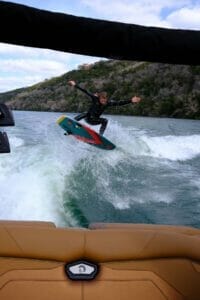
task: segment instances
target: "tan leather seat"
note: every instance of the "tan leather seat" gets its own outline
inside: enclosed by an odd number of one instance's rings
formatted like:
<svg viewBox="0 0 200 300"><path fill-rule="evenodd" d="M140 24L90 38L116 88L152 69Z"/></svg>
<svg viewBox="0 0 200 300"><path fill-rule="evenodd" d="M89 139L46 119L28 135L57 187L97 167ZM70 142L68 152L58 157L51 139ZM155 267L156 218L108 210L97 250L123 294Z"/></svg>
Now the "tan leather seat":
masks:
<svg viewBox="0 0 200 300"><path fill-rule="evenodd" d="M200 230L188 227L182 227L158 225L130 224L93 224L89 229L67 228L57 228L51 223L0 222L0 300L19 299L40 299L44 300L63 299L103 299L107 300L148 299L152 300L163 299L200 299ZM75 260L84 259L98 263L100 267L100 272L94 280L89 282L82 281L76 282L69 280L64 271L64 265Z"/></svg>

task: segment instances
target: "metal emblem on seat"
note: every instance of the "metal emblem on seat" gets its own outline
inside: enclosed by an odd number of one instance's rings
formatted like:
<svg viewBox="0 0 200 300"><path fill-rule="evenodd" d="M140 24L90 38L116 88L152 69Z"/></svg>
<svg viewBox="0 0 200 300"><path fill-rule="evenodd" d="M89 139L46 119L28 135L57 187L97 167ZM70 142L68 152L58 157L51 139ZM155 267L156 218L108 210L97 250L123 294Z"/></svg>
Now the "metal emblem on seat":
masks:
<svg viewBox="0 0 200 300"><path fill-rule="evenodd" d="M72 280L93 280L96 276L98 272L99 268L97 264L95 263L83 260L79 260L65 265L65 271L68 277Z"/></svg>

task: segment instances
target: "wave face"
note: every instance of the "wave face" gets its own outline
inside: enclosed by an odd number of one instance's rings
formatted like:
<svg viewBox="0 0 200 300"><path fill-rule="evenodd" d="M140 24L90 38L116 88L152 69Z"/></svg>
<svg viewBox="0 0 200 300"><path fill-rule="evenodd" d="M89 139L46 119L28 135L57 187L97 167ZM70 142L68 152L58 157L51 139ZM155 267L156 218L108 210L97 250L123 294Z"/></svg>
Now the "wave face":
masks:
<svg viewBox="0 0 200 300"><path fill-rule="evenodd" d="M62 114L56 113L22 112L14 112L16 123L15 127L6 129L9 137L12 150L11 154L2 154L0 158L0 186L1 190L0 203L0 219L23 220L39 220L52 221L59 226L76 226L87 227L90 222L122 222L190 225L200 228L200 125L200 121L112 116L108 116L109 124L105 136L118 146L114 151L105 151L77 141L71 136L65 137L62 129L56 124L56 120ZM98 126L94 127L98 131Z"/></svg>

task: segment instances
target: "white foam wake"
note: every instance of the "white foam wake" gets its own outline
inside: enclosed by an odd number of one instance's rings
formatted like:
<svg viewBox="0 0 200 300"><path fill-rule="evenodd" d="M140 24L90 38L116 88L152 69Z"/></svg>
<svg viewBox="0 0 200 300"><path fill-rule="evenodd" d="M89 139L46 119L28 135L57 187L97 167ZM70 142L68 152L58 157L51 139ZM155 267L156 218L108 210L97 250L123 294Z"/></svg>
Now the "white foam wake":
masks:
<svg viewBox="0 0 200 300"><path fill-rule="evenodd" d="M197 135L179 136L174 135L158 136L153 136L149 135L147 131L141 130L136 129L138 128L126 128L126 130L120 125L114 121L112 125L106 132L107 136L110 140L117 145L116 151L109 154L104 157L104 159L108 158L112 164L117 163L123 157L121 156L127 155L127 159L129 159L129 156L135 157L142 156L149 156L161 159L167 159L173 161L183 161L192 159L200 155L200 135L196 134ZM119 149L124 151L118 152ZM108 157L111 156L112 160Z"/></svg>
<svg viewBox="0 0 200 300"><path fill-rule="evenodd" d="M174 161L178 160L181 161L192 159L199 155L200 155L200 135L193 135L189 136L170 136L152 137L144 136L141 138L146 144L149 147L150 153L147 153L148 156L149 154L154 157L168 159Z"/></svg>

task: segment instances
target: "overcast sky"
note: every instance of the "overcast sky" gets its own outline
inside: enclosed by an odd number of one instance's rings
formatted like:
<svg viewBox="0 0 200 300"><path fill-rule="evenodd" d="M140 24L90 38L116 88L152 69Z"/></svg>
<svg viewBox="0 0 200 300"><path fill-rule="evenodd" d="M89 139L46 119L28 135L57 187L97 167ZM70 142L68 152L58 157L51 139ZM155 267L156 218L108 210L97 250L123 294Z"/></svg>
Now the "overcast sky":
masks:
<svg viewBox="0 0 200 300"><path fill-rule="evenodd" d="M200 0L108 0L19 0L9 0L12 2L23 4L37 8L80 16L131 23L135 24L151 26L185 29L200 29ZM78 65L93 62L99 60L97 57L91 57L72 54L49 50L17 46L0 43L0 92L8 91L17 88L29 86L35 83L61 75L72 69L76 69Z"/></svg>

